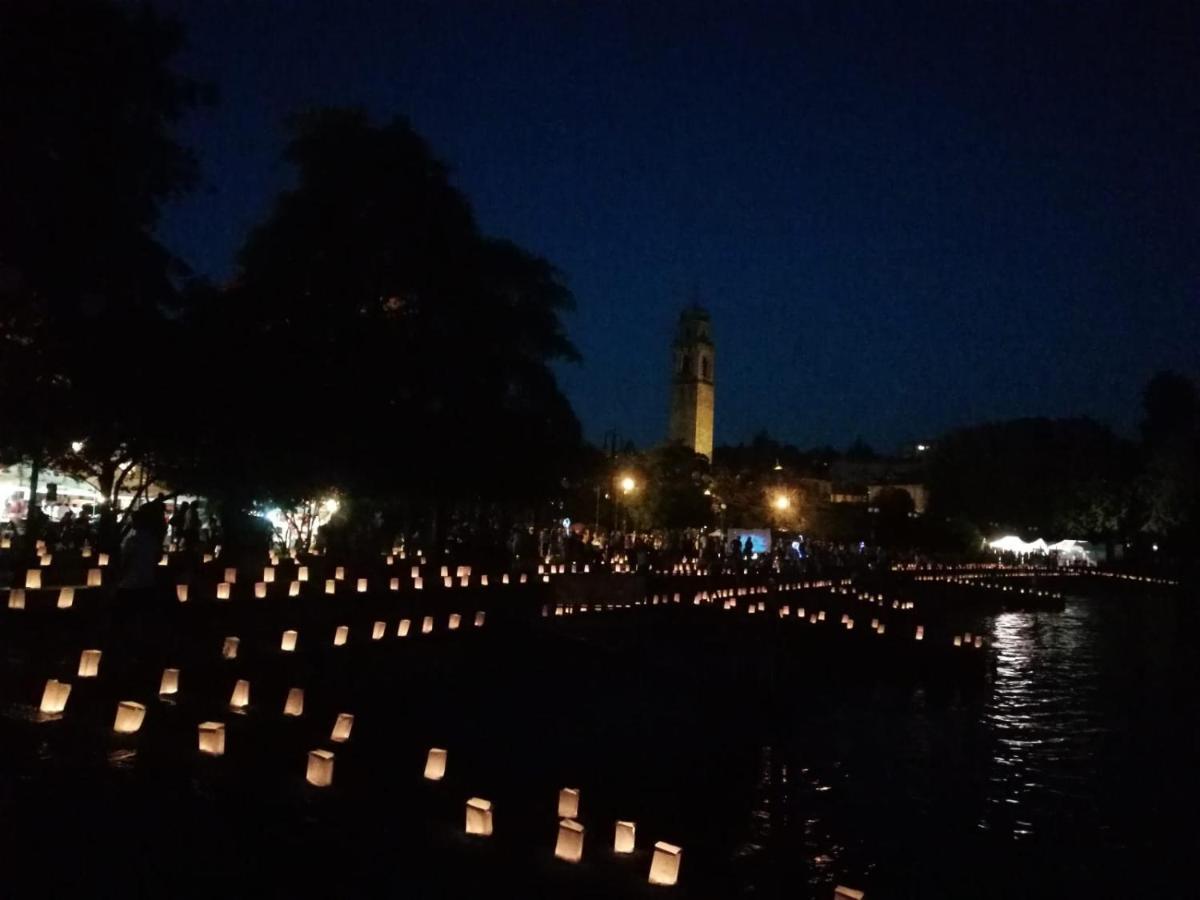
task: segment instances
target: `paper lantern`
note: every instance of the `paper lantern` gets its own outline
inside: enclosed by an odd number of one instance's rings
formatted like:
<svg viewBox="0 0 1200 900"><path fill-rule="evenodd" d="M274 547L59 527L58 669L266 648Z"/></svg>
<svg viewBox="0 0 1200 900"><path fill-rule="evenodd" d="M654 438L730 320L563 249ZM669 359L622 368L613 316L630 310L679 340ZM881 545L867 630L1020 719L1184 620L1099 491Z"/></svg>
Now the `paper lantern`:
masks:
<svg viewBox="0 0 1200 900"><path fill-rule="evenodd" d="M625 854L634 852L636 839L636 827L634 822L617 820L615 829L614 846L614 852Z"/></svg>
<svg viewBox="0 0 1200 900"><path fill-rule="evenodd" d="M263 577L262 581L265 583L274 583L276 574L274 566L266 566L263 571Z"/></svg>
<svg viewBox="0 0 1200 900"><path fill-rule="evenodd" d="M186 603L188 599L189 587L187 584L176 584L176 594L178 602L182 603Z"/></svg>
<svg viewBox="0 0 1200 900"><path fill-rule="evenodd" d="M220 756L225 753L225 727L223 723L215 722L202 722L198 727L199 751L207 755Z"/></svg>
<svg viewBox="0 0 1200 900"><path fill-rule="evenodd" d="M443 577L443 587L450 590L453 586L453 580L449 577Z"/></svg>
<svg viewBox="0 0 1200 900"><path fill-rule="evenodd" d="M372 636L372 640L381 640L385 635L386 623L382 621L375 621L373 625Z"/></svg>
<svg viewBox="0 0 1200 900"><path fill-rule="evenodd" d="M489 586L489 579L487 574L483 574L481 577L481 586L485 587Z"/></svg>
<svg viewBox="0 0 1200 900"><path fill-rule="evenodd" d="M805 608L801 607L797 609L797 617L801 619L806 618L806 613Z"/></svg>
<svg viewBox="0 0 1200 900"><path fill-rule="evenodd" d="M304 692L302 688L291 688L288 692L285 703L283 715L297 717L303 714L304 700Z"/></svg>
<svg viewBox="0 0 1200 900"><path fill-rule="evenodd" d="M519 584L523 584L527 583L527 577L528 579L527 573L521 573L519 577Z"/></svg>
<svg viewBox="0 0 1200 900"><path fill-rule="evenodd" d="M143 704L132 701L119 701L113 728L115 733L129 734L136 733L142 725L145 715L145 708Z"/></svg>
<svg viewBox="0 0 1200 900"><path fill-rule="evenodd" d="M226 582L221 582L216 587L216 596L218 600L230 600L230 584Z"/></svg>
<svg viewBox="0 0 1200 900"><path fill-rule="evenodd" d="M955 635L953 639L953 645L956 647L961 647L963 642L961 635Z"/></svg>
<svg viewBox="0 0 1200 900"><path fill-rule="evenodd" d="M368 579L364 578L358 578L356 586L357 592L362 593L366 593L368 589Z"/></svg>
<svg viewBox="0 0 1200 900"><path fill-rule="evenodd" d="M165 668L160 681L159 696L170 696L178 693L180 670L176 668Z"/></svg>
<svg viewBox="0 0 1200 900"><path fill-rule="evenodd" d="M297 646L298 632L294 630L286 630L282 633L280 650L283 652L293 652Z"/></svg>
<svg viewBox="0 0 1200 900"><path fill-rule="evenodd" d="M267 586L265 582L256 582L254 588L255 597L259 599L267 598Z"/></svg>
<svg viewBox="0 0 1200 900"><path fill-rule="evenodd" d="M98 649L87 649L82 651L77 674L81 678L90 678L97 677L102 654L102 651Z"/></svg>
<svg viewBox="0 0 1200 900"><path fill-rule="evenodd" d="M924 634L924 630L923 626L917 625L915 632L915 640L923 640Z"/></svg>
<svg viewBox="0 0 1200 900"><path fill-rule="evenodd" d="M108 566L109 562L109 554L105 553L99 553L97 559L98 566L103 567Z"/></svg>
<svg viewBox="0 0 1200 900"><path fill-rule="evenodd" d="M420 577L416 577L413 582L415 590L423 590L423 579Z"/></svg>
<svg viewBox="0 0 1200 900"><path fill-rule="evenodd" d="M389 581L389 591L399 591L400 587L400 579L397 577L392 577Z"/></svg>
<svg viewBox="0 0 1200 900"><path fill-rule="evenodd" d="M332 752L321 749L309 751L306 775L306 781L310 784L317 787L327 787L332 783L334 763L334 756Z"/></svg>
<svg viewBox="0 0 1200 900"><path fill-rule="evenodd" d="M661 841L655 843L648 881L652 884L668 886L676 884L678 877L682 852L680 847Z"/></svg>
<svg viewBox="0 0 1200 900"><path fill-rule="evenodd" d="M354 722L354 715L347 713L339 713L336 719L331 735L330 740L341 743L349 740Z"/></svg>
<svg viewBox="0 0 1200 900"><path fill-rule="evenodd" d="M0 536L0 549L11 549L11 538L9 535ZM90 555L90 551L85 549L84 556Z"/></svg>
<svg viewBox="0 0 1200 900"><path fill-rule="evenodd" d="M876 632L878 636L879 635L883 635L885 633L886 627L884 624L880 624Z"/></svg>
<svg viewBox="0 0 1200 900"><path fill-rule="evenodd" d="M878 628L880 623L878 619L874 617L871 621L870 627L874 630Z"/></svg>
<svg viewBox="0 0 1200 900"><path fill-rule="evenodd" d="M564 788L560 790L558 800L558 813L559 818L573 819L578 817L579 811L579 790L572 788Z"/></svg>
<svg viewBox="0 0 1200 900"><path fill-rule="evenodd" d="M169 564L169 559L167 554L163 554L160 558L158 565L160 567L165 567Z"/></svg>
<svg viewBox="0 0 1200 900"><path fill-rule="evenodd" d="M236 659L240 643L240 638L231 636L224 639L222 650L222 657L227 660L231 660Z"/></svg>
<svg viewBox="0 0 1200 900"><path fill-rule="evenodd" d="M976 636L974 639L974 646L977 648L981 648L983 645L983 640L982 636Z"/></svg>
<svg viewBox="0 0 1200 900"><path fill-rule="evenodd" d="M471 835L490 836L493 832L493 810L491 802L480 798L470 798L466 804L466 833Z"/></svg>
<svg viewBox="0 0 1200 900"><path fill-rule="evenodd" d="M300 595L301 582L297 580L290 581L288 596L291 597L296 597Z"/></svg>
<svg viewBox="0 0 1200 900"><path fill-rule="evenodd" d="M41 589L42 585L42 574L40 570L34 569L26 571L25 586L26 590L34 590Z"/></svg>
<svg viewBox="0 0 1200 900"><path fill-rule="evenodd" d="M49 715L57 715L63 713L71 690L71 684L58 681L54 679L48 679L45 685L39 709L43 713Z"/></svg>
<svg viewBox="0 0 1200 900"><path fill-rule="evenodd" d="M43 567L48 567L52 564L53 558L53 554L48 553L44 553L39 556L39 564Z"/></svg>
<svg viewBox="0 0 1200 900"><path fill-rule="evenodd" d="M430 615L423 618L421 630L423 634L427 634L433 631L433 619Z"/></svg>
<svg viewBox="0 0 1200 900"><path fill-rule="evenodd" d="M348 637L348 626L344 625L336 627L333 643L334 646L342 646L346 644Z"/></svg>
<svg viewBox="0 0 1200 900"><path fill-rule="evenodd" d="M87 577L87 587L97 587L102 586L102 570L98 568L92 568L88 570Z"/></svg>
<svg viewBox="0 0 1200 900"><path fill-rule="evenodd" d="M461 623L461 616L457 613L453 613L449 615L448 626L450 630L457 630Z"/></svg>
<svg viewBox="0 0 1200 900"><path fill-rule="evenodd" d="M230 706L235 709L243 709L248 705L250 697L250 684L248 680L243 679L239 679L236 683L230 699Z"/></svg>
<svg viewBox="0 0 1200 900"><path fill-rule="evenodd" d="M411 620L407 619L401 619L398 624L397 636L402 638L408 636L411 626Z"/></svg>
<svg viewBox="0 0 1200 900"><path fill-rule="evenodd" d="M335 568L335 580L345 580L345 569L342 565Z"/></svg>
<svg viewBox="0 0 1200 900"><path fill-rule="evenodd" d="M224 575L223 579L225 583L234 584L237 580L237 569L233 567L229 567L224 569Z"/></svg>
<svg viewBox="0 0 1200 900"><path fill-rule="evenodd" d="M334 595L336 591L336 580L332 579L327 579L325 583L325 593L328 595Z"/></svg>
<svg viewBox="0 0 1200 900"><path fill-rule="evenodd" d="M504 573L501 578L501 585L508 585L510 582L510 578L508 574Z"/></svg>
<svg viewBox="0 0 1200 900"><path fill-rule="evenodd" d="M833 900L862 900L865 896L863 891L847 887L840 885L836 885L834 891Z"/></svg>
<svg viewBox="0 0 1200 900"><path fill-rule="evenodd" d="M484 611L476 611L474 618L474 627L481 627L485 624L486 612Z"/></svg>
<svg viewBox="0 0 1200 900"><path fill-rule="evenodd" d="M448 566L442 566L440 570L440 577L445 578L449 576L449 570Z"/></svg>
<svg viewBox="0 0 1200 900"><path fill-rule="evenodd" d="M390 554L386 556L385 564L390 567L394 564L395 560L394 556Z"/></svg>
<svg viewBox="0 0 1200 900"><path fill-rule="evenodd" d="M297 581L306 582L309 580L309 571L307 566L300 566L297 571Z"/></svg>
<svg viewBox="0 0 1200 900"><path fill-rule="evenodd" d="M410 572L411 578L415 580L420 577L420 566L412 566Z"/></svg>
<svg viewBox="0 0 1200 900"><path fill-rule="evenodd" d="M206 564L212 562L214 559L214 554L205 552L202 557L202 562Z"/></svg>
<svg viewBox="0 0 1200 900"><path fill-rule="evenodd" d="M445 776L447 761L447 750L439 748L432 748L428 751L427 759L424 771L424 776L427 780L438 781L442 780Z"/></svg>
<svg viewBox="0 0 1200 900"><path fill-rule="evenodd" d="M62 609L68 609L73 606L74 598L74 587L62 587L59 592L57 602L57 608Z"/></svg>
<svg viewBox="0 0 1200 900"><path fill-rule="evenodd" d="M825 621L826 616L825 611L822 610L817 613L817 621Z"/></svg>
<svg viewBox="0 0 1200 900"><path fill-rule="evenodd" d="M580 823L571 819L564 819L559 822L558 836L555 849L555 857L568 862L578 862L582 856L584 828Z"/></svg>
<svg viewBox="0 0 1200 900"><path fill-rule="evenodd" d="M18 588L14 588L9 591L8 604L8 609L24 609L26 602L26 593L24 589Z"/></svg>

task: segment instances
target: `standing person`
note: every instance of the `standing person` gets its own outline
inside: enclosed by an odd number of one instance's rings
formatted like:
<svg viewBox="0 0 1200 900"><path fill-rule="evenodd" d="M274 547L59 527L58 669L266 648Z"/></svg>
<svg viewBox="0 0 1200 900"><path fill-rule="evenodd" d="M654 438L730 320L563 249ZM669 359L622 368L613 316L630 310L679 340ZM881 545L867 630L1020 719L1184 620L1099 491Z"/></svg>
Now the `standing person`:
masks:
<svg viewBox="0 0 1200 900"><path fill-rule="evenodd" d="M178 546L182 544L184 528L190 509L190 505L186 500L176 506L168 522L172 541Z"/></svg>

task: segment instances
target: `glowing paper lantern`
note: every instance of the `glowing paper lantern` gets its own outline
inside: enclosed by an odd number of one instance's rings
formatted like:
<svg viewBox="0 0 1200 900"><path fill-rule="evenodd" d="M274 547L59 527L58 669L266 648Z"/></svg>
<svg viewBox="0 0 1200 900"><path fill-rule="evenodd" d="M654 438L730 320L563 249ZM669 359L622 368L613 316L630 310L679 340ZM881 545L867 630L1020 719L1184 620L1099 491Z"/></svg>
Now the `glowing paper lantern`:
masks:
<svg viewBox="0 0 1200 900"><path fill-rule="evenodd" d="M389 581L389 591L399 591L400 587L400 579L397 577L392 577Z"/></svg>
<svg viewBox="0 0 1200 900"><path fill-rule="evenodd" d="M420 577L420 566L412 566L410 572L411 578L415 580Z"/></svg>
<svg viewBox="0 0 1200 900"><path fill-rule="evenodd" d="M230 706L235 709L243 709L248 705L250 697L250 684L248 680L243 679L239 679L236 683L230 699Z"/></svg>
<svg viewBox="0 0 1200 900"><path fill-rule="evenodd" d="M961 635L955 635L953 639L953 643L955 647L961 647L963 642Z"/></svg>
<svg viewBox="0 0 1200 900"><path fill-rule="evenodd" d="M290 581L288 597L297 597L300 593L301 584L299 580Z"/></svg>
<svg viewBox="0 0 1200 900"><path fill-rule="evenodd" d="M661 841L655 843L648 881L652 884L668 886L676 884L678 877L681 859L681 848L677 846Z"/></svg>
<svg viewBox="0 0 1200 900"><path fill-rule="evenodd" d="M916 626L915 637L916 640L923 640L924 636L924 630L923 626Z"/></svg>
<svg viewBox="0 0 1200 900"><path fill-rule="evenodd" d="M327 579L325 583L325 593L328 595L334 595L336 591L336 581L333 579Z"/></svg>
<svg viewBox="0 0 1200 900"><path fill-rule="evenodd" d="M143 704L132 701L120 701L118 705L113 730L117 733L129 734L136 733L142 725L145 715L145 708Z"/></svg>
<svg viewBox="0 0 1200 900"><path fill-rule="evenodd" d="M42 553L39 558L39 562L42 567L48 567L52 564L53 558L53 554L47 553ZM159 564L162 565L161 561Z"/></svg>
<svg viewBox="0 0 1200 900"><path fill-rule="evenodd" d="M307 566L300 566L297 571L297 580L301 582L307 582L309 579L309 571Z"/></svg>
<svg viewBox="0 0 1200 900"><path fill-rule="evenodd" d="M579 790L571 788L564 788L560 790L558 800L558 815L560 818L573 819L577 817L579 813Z"/></svg>
<svg viewBox="0 0 1200 900"><path fill-rule="evenodd" d="M398 624L397 636L402 638L408 636L411 626L411 620L406 618L400 620Z"/></svg>
<svg viewBox="0 0 1200 900"><path fill-rule="evenodd" d="M302 688L291 688L288 692L283 712L283 715L297 717L303 714L304 703L304 692Z"/></svg>
<svg viewBox="0 0 1200 900"><path fill-rule="evenodd" d="M453 580L449 577L443 577L443 587L449 589L453 587Z"/></svg>
<svg viewBox="0 0 1200 900"><path fill-rule="evenodd" d="M354 715L347 713L339 713L336 719L331 735L330 740L341 743L349 740L354 722Z"/></svg>
<svg viewBox="0 0 1200 900"><path fill-rule="evenodd" d="M368 579L364 578L358 578L356 585L357 592L362 593L366 593L368 589Z"/></svg>
<svg viewBox="0 0 1200 900"><path fill-rule="evenodd" d="M109 554L105 553L99 553L97 558L98 566L103 567L108 566L109 562Z"/></svg>
<svg viewBox="0 0 1200 900"><path fill-rule="evenodd" d="M555 851L555 857L568 862L578 862L582 856L584 828L580 823L571 819L562 819L559 824L558 834Z"/></svg>
<svg viewBox="0 0 1200 900"><path fill-rule="evenodd" d="M280 650L283 652L293 652L296 648L298 637L298 632L294 630L286 630L282 633Z"/></svg>
<svg viewBox="0 0 1200 900"><path fill-rule="evenodd" d="M483 574L481 577L481 586L485 587L489 586L489 579L487 574Z"/></svg>
<svg viewBox="0 0 1200 900"><path fill-rule="evenodd" d="M178 693L180 670L176 668L166 668L163 672L160 682L159 696L170 696Z"/></svg>
<svg viewBox="0 0 1200 900"><path fill-rule="evenodd" d="M847 887L840 885L836 885L834 891L833 900L862 900L865 896L863 891Z"/></svg>
<svg viewBox="0 0 1200 900"><path fill-rule="evenodd" d="M275 568L272 566L266 566L263 571L263 577L262 581L265 583L273 583L275 580Z"/></svg>
<svg viewBox="0 0 1200 900"><path fill-rule="evenodd" d="M976 636L974 639L974 646L977 648L981 648L983 645L983 640L982 636Z"/></svg>
<svg viewBox="0 0 1200 900"><path fill-rule="evenodd" d="M335 646L342 646L346 644L348 637L348 626L342 625L336 628L333 644Z"/></svg>
<svg viewBox="0 0 1200 900"><path fill-rule="evenodd" d="M433 629L433 620L432 616L426 616L423 618L421 630L423 634L431 633Z"/></svg>
<svg viewBox="0 0 1200 900"><path fill-rule="evenodd" d="M817 613L817 621L825 621L825 611L822 610Z"/></svg>
<svg viewBox="0 0 1200 900"><path fill-rule="evenodd" d="M886 627L884 624L881 624L876 631L877 635L882 635L885 633Z"/></svg>
<svg viewBox="0 0 1200 900"><path fill-rule="evenodd" d="M74 587L62 587L59 592L57 603L57 608L62 609L68 609L73 606L74 598Z"/></svg>
<svg viewBox="0 0 1200 900"><path fill-rule="evenodd" d="M225 727L223 723L215 722L202 722L198 728L199 751L207 755L220 756L225 753Z"/></svg>
<svg viewBox="0 0 1200 900"><path fill-rule="evenodd" d="M449 577L449 571L448 566L442 566L440 570L440 577L445 578Z"/></svg>
<svg viewBox="0 0 1200 900"><path fill-rule="evenodd" d="M474 618L474 627L482 627L485 623L486 614L485 611L476 611Z"/></svg>
<svg viewBox="0 0 1200 900"><path fill-rule="evenodd" d="M71 684L58 681L54 679L48 679L45 685L40 705L40 711L45 714L56 715L63 713L71 690Z"/></svg>
<svg viewBox="0 0 1200 900"><path fill-rule="evenodd" d="M306 775L306 781L310 784L317 787L327 787L332 783L334 763L334 756L332 752L321 749L309 751Z"/></svg>
<svg viewBox="0 0 1200 900"><path fill-rule="evenodd" d="M237 582L237 572L236 568L230 567L224 570L224 576L223 580L227 583L232 584Z"/></svg>
<svg viewBox="0 0 1200 900"><path fill-rule="evenodd" d="M218 600L230 600L230 584L226 582L221 582L216 587L216 596Z"/></svg>
<svg viewBox="0 0 1200 900"><path fill-rule="evenodd" d="M614 852L624 854L631 853L635 850L636 836L636 828L635 823L627 821L618 820L616 823L614 841Z"/></svg>
<svg viewBox="0 0 1200 900"><path fill-rule="evenodd" d="M504 573L501 578L501 585L507 585L511 582L508 573Z"/></svg>
<svg viewBox="0 0 1200 900"><path fill-rule="evenodd" d="M372 640L381 640L385 635L386 623L382 621L375 621L373 625L372 636Z"/></svg>
<svg viewBox="0 0 1200 900"><path fill-rule="evenodd" d="M24 589L18 588L14 588L9 591L8 604L8 609L24 609L26 602L26 594Z"/></svg>
<svg viewBox="0 0 1200 900"><path fill-rule="evenodd" d="M188 599L189 587L187 584L178 584L176 587L176 594L178 602L182 603L186 603Z"/></svg>
<svg viewBox="0 0 1200 900"><path fill-rule="evenodd" d="M87 587L97 587L102 586L102 570L98 568L92 568L88 570L87 577Z"/></svg>
<svg viewBox="0 0 1200 900"><path fill-rule="evenodd" d="M345 569L342 565L335 568L335 580L345 580Z"/></svg>
<svg viewBox="0 0 1200 900"><path fill-rule="evenodd" d="M447 761L447 750L439 748L432 748L428 751L427 759L424 771L424 776L427 780L438 781L442 780L445 776Z"/></svg>
<svg viewBox="0 0 1200 900"><path fill-rule="evenodd" d="M457 613L453 613L449 615L448 626L450 630L457 630L461 623L461 616Z"/></svg>
<svg viewBox="0 0 1200 900"><path fill-rule="evenodd" d="M491 802L480 798L470 798L466 804L466 833L471 835L490 836L493 832L493 810Z"/></svg>
<svg viewBox="0 0 1200 900"><path fill-rule="evenodd" d="M25 581L25 588L28 590L34 590L41 589L42 585L42 574L40 570L36 569L27 570Z"/></svg>
<svg viewBox="0 0 1200 900"><path fill-rule="evenodd" d="M267 586L265 582L256 582L254 587L255 597L259 599L267 598Z"/></svg>
<svg viewBox="0 0 1200 900"><path fill-rule="evenodd" d="M240 643L240 638L231 636L224 639L222 650L222 657L227 660L231 660L236 659Z"/></svg>
<svg viewBox="0 0 1200 900"><path fill-rule="evenodd" d="M87 649L82 651L77 674L81 678L92 678L98 676L98 670L102 655L102 651L98 649Z"/></svg>
<svg viewBox="0 0 1200 900"><path fill-rule="evenodd" d="M423 579L420 577L416 577L414 580L414 590L423 590Z"/></svg>

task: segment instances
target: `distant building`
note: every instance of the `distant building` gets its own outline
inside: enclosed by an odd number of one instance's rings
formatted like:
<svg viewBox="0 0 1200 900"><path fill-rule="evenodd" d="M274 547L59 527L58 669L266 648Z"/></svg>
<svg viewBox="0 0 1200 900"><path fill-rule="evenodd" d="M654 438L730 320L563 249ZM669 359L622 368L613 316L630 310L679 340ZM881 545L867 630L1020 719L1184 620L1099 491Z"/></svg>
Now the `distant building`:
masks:
<svg viewBox="0 0 1200 900"><path fill-rule="evenodd" d="M697 305L692 305L681 314L678 330L673 349L673 371L668 441L688 447L712 460L714 428L714 367L715 349L711 335L711 325L708 313Z"/></svg>

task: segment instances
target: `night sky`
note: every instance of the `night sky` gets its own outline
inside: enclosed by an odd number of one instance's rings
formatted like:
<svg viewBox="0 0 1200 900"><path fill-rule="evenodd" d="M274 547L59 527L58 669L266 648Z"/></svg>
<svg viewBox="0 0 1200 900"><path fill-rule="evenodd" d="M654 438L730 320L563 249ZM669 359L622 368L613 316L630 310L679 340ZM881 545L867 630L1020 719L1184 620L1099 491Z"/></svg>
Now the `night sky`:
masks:
<svg viewBox="0 0 1200 900"><path fill-rule="evenodd" d="M593 440L611 428L645 446L665 433L670 340L679 311L695 293L712 312L717 345L717 443L737 443L761 428L801 445L846 445L858 435L884 449L962 424L1023 415L1093 415L1126 432L1135 427L1142 384L1160 367L1200 374L1200 4L956 2L810 4L399 2L159 1L188 25L190 45L177 67L218 86L219 103L188 118L180 134L201 156L204 185L167 212L160 234L194 269L220 280L231 274L235 249L291 175L279 159L286 115L311 104L361 105L379 119L405 114L451 167L486 232L507 237L547 257L563 271L579 302L566 324L585 361L559 369L564 388Z"/></svg>

